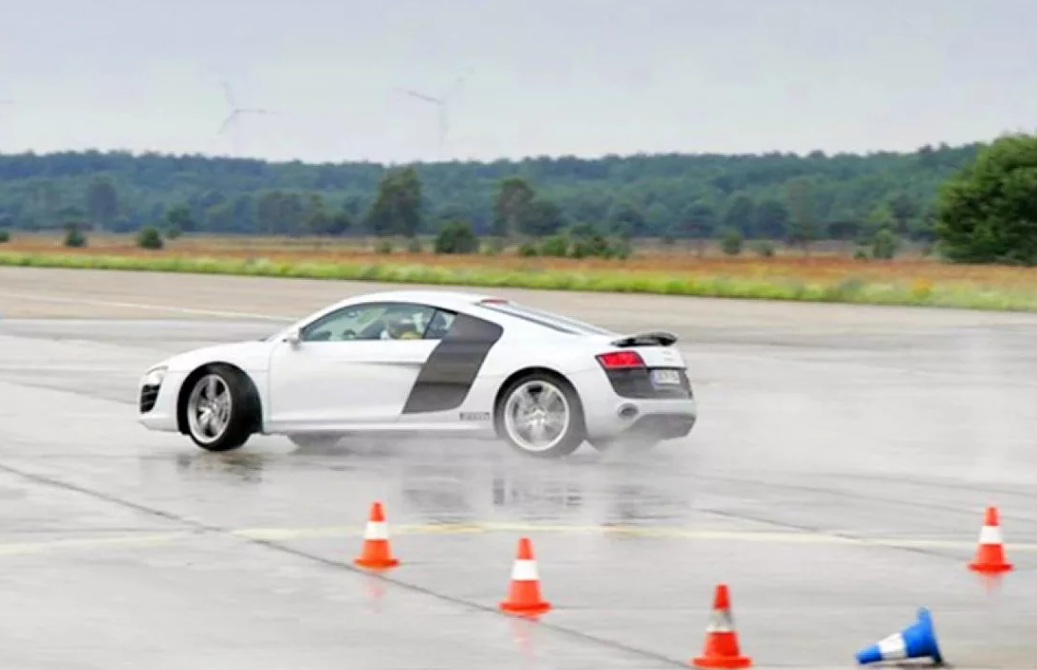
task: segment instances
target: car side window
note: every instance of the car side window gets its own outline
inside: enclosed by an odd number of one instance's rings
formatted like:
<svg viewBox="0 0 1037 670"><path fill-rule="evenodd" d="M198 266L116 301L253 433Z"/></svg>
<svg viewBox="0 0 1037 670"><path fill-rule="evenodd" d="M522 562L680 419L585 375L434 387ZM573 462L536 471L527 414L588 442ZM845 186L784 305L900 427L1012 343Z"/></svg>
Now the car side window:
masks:
<svg viewBox="0 0 1037 670"><path fill-rule="evenodd" d="M431 340L439 340L446 336L450 329L457 314L441 309L437 309L431 317L427 327L424 332L424 339Z"/></svg>
<svg viewBox="0 0 1037 670"><path fill-rule="evenodd" d="M323 317L304 328L300 334L303 342L337 341L354 341L396 339L420 339L429 328L433 315L437 312L435 308L423 305L403 303L373 303L362 305L356 305L337 310Z"/></svg>
<svg viewBox="0 0 1037 670"><path fill-rule="evenodd" d="M367 325L376 321L385 309L386 305L376 304L369 305L356 305L343 308L332 312L305 326L300 333L303 342L337 341L359 339L356 335Z"/></svg>

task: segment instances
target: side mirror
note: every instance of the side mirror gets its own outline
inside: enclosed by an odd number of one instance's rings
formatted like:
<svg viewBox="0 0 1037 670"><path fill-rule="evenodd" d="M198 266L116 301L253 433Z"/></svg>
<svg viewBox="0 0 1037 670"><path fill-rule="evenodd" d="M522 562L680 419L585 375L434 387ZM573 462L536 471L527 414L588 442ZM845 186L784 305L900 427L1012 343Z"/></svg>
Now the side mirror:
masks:
<svg viewBox="0 0 1037 670"><path fill-rule="evenodd" d="M293 348L298 346L301 341L301 335L299 329L293 329L286 334L283 339L286 342L290 344Z"/></svg>

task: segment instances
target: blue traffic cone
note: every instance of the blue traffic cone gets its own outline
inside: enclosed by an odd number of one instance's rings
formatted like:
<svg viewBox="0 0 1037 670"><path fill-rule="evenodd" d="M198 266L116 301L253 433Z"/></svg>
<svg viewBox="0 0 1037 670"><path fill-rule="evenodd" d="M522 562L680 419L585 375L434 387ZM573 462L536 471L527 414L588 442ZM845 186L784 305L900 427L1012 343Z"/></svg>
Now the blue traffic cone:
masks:
<svg viewBox="0 0 1037 670"><path fill-rule="evenodd" d="M885 661L922 658L932 658L935 664L943 664L929 610L923 607L918 610L917 621L900 632L891 635L882 640L859 651L856 656L858 663L862 665Z"/></svg>

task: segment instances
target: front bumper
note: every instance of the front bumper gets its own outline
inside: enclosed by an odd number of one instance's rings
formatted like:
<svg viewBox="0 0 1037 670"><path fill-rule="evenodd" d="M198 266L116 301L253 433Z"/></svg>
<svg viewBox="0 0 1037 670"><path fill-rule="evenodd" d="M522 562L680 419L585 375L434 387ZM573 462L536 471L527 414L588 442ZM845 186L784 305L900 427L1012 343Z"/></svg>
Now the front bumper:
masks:
<svg viewBox="0 0 1037 670"><path fill-rule="evenodd" d="M167 373L159 380L143 379L138 387L138 422L150 430L173 432L178 431L176 400L177 392L185 375L181 373Z"/></svg>

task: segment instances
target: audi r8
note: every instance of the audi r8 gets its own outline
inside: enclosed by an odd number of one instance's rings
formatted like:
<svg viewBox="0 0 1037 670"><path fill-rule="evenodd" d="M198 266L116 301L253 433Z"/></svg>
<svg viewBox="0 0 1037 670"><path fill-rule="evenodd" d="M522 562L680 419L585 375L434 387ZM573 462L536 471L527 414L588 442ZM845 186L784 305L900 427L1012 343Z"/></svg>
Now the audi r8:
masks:
<svg viewBox="0 0 1037 670"><path fill-rule="evenodd" d="M602 451L624 444L646 447L690 434L698 415L685 361L675 345L678 337L666 331L623 334L508 300L463 291L386 291L354 297L335 303L263 339L210 346L175 355L146 370L139 383L139 420L147 429L184 434L203 450L226 451L241 447L254 435L284 435L301 447L362 433L473 434L499 439L524 454L543 457L567 456L585 442Z"/></svg>

